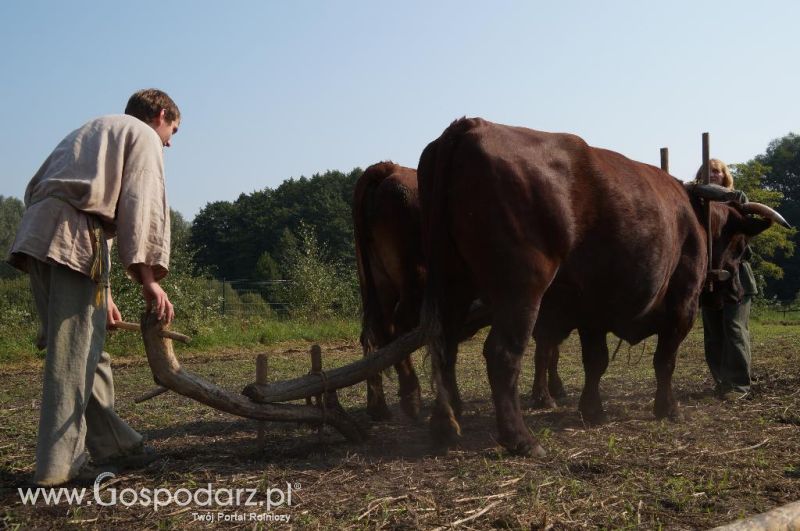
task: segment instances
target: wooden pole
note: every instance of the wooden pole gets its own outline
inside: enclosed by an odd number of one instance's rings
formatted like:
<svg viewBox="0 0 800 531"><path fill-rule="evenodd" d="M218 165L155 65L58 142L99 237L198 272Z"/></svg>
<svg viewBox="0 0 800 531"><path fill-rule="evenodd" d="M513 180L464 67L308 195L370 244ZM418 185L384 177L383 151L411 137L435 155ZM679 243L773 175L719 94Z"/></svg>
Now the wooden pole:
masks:
<svg viewBox="0 0 800 531"><path fill-rule="evenodd" d="M268 382L268 359L266 354L259 354L256 359L256 382L262 385L266 385ZM266 440L266 421L259 421L258 426L257 440L258 448L260 449L264 447Z"/></svg>
<svg viewBox="0 0 800 531"><path fill-rule="evenodd" d="M667 147L662 147L660 150L660 165L662 170L669 173L669 151Z"/></svg>
<svg viewBox="0 0 800 531"><path fill-rule="evenodd" d="M301 377L274 383L268 386L260 386L250 382L241 392L256 403L271 403L295 400L318 394L326 389L337 389L357 384L406 358L416 350L424 346L426 340L422 328L418 327L401 336L372 354L349 364L326 371L325 383L319 376L310 374ZM487 306L478 303L470 312L459 336L459 342L470 338L477 331L491 324L491 312Z"/></svg>
<svg viewBox="0 0 800 531"><path fill-rule="evenodd" d="M161 330L157 333L162 337L187 343L191 341L190 337L179 333L167 330ZM140 331L141 329L140 324L121 321L119 321L114 324L114 328L123 330L134 331Z"/></svg>
<svg viewBox="0 0 800 531"><path fill-rule="evenodd" d="M708 131L702 134L702 162L703 166L702 177L704 184L710 184L710 167L709 163L710 157L710 139ZM704 211L706 221L707 243L707 272L710 273L712 269L712 244L711 221L711 204L710 200L705 200ZM713 291L713 283L709 275L706 286L708 291Z"/></svg>
<svg viewBox="0 0 800 531"><path fill-rule="evenodd" d="M170 390L162 386L157 386L135 399L134 402L138 404L153 398L169 391Z"/></svg>

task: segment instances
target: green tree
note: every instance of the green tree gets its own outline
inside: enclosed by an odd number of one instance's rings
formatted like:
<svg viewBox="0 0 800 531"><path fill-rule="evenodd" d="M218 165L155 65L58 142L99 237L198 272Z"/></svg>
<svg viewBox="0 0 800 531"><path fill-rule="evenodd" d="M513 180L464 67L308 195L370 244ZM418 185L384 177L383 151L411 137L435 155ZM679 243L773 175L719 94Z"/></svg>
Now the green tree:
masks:
<svg viewBox="0 0 800 531"><path fill-rule="evenodd" d="M770 142L764 154L756 156L752 162L760 163L764 171L761 183L766 190L780 193L782 197L778 209L791 225L797 227L800 223L800 134L790 133ZM800 253L793 253L791 249L776 248L773 261L784 273L782 277L768 279L765 291L767 296L785 300L794 300L800 291ZM795 247L800 241L800 236L796 232L791 237Z"/></svg>
<svg viewBox="0 0 800 531"><path fill-rule="evenodd" d="M170 220L171 238L170 265L170 269L173 273L186 274L191 275L194 271L194 256L196 253L192 245L191 238L191 224L178 212L171 209L170 212L171 216Z"/></svg>
<svg viewBox="0 0 800 531"><path fill-rule="evenodd" d="M358 310L358 301L357 288L350 280L343 276L335 261L331 259L326 246L319 242L312 227L301 222L298 231L298 247L287 254L287 273L289 282L285 285L283 295L285 301L289 303L291 316L311 321L346 315L355 315Z"/></svg>
<svg viewBox="0 0 800 531"><path fill-rule="evenodd" d="M764 175L763 183L766 188L781 193L783 199L781 205L784 215L792 225L800 225L800 135L790 133L785 136L771 141L764 154L756 156L754 160L764 166L767 170Z"/></svg>
<svg viewBox="0 0 800 531"><path fill-rule="evenodd" d="M0 253L3 253L0 260L4 260L14 241L18 226L24 211L24 205L22 201L13 197L4 197L0 194ZM15 278L22 274L14 268L2 261L0 264L0 278Z"/></svg>
<svg viewBox="0 0 800 531"><path fill-rule="evenodd" d="M751 245L754 255L752 261L753 268L759 282L759 287L763 291L767 280L783 278L784 272L780 265L774 261L776 256L791 255L794 251L795 246L792 239L797 231L793 229L787 229L777 224L772 227L752 240ZM750 201L757 202L776 208L780 205L783 197L781 192L767 188L764 184L765 176L769 169L755 159L746 163L730 165L736 188L745 192Z"/></svg>
<svg viewBox="0 0 800 531"><path fill-rule="evenodd" d="M236 201L209 203L196 217L192 226L192 243L198 249L197 264L212 269L218 278L263 278L265 263L259 262L266 253L280 264L286 251L284 247L290 241L285 238L285 231L296 233L301 222L313 227L320 241L324 242L332 258L355 267L351 212L352 190L362 171L357 168L346 174L336 171L285 181L274 190L269 188L249 194L241 194Z"/></svg>
<svg viewBox="0 0 800 531"><path fill-rule="evenodd" d="M255 277L257 280L268 281L280 280L282 277L280 267L277 261L273 259L269 252L265 251L259 258L256 265L255 273Z"/></svg>
<svg viewBox="0 0 800 531"><path fill-rule="evenodd" d="M196 259L198 264L209 269L216 276L231 278L231 271L234 267L236 258L232 255L234 250L231 243L233 233L237 230L236 225L235 207L232 203L223 201L216 201L205 206L192 222L191 239L193 247L197 250Z"/></svg>

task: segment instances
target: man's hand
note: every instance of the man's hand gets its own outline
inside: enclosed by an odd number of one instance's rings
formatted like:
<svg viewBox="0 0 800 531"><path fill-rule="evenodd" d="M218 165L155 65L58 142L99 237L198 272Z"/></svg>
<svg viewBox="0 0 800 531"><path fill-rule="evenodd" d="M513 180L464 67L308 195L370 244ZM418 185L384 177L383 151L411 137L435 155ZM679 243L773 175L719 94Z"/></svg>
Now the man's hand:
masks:
<svg viewBox="0 0 800 531"><path fill-rule="evenodd" d="M174 308L166 293L157 282L153 281L148 283L143 283L142 288L144 298L146 302L147 311L151 311L157 314L159 320L165 320L166 325L171 323L174 317Z"/></svg>
<svg viewBox="0 0 800 531"><path fill-rule="evenodd" d="M144 264L137 264L138 268L139 277L142 282L142 291L146 306L147 311L152 311L158 316L159 320L165 320L166 325L171 323L174 318L174 309L172 304L169 300L168 296L161 286L155 281L152 269L148 266Z"/></svg>
<svg viewBox="0 0 800 531"><path fill-rule="evenodd" d="M107 292L107 329L111 330L114 328L116 323L123 320L122 319L121 313L116 305L113 300L110 287Z"/></svg>

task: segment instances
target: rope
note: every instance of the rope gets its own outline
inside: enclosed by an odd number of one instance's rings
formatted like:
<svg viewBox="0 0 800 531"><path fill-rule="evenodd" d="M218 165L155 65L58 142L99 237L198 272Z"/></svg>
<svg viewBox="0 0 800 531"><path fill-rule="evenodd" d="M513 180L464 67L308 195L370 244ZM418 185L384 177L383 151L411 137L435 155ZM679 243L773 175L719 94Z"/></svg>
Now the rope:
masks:
<svg viewBox="0 0 800 531"><path fill-rule="evenodd" d="M95 307L99 308L103 305L108 288L110 284L109 276L110 264L110 255L101 222L95 216L77 208L66 198L54 194L44 196L30 202L27 206L28 208L46 199L55 199L68 205L80 213L86 216L89 224L93 239L93 252L92 263L90 271L90 277L97 285L97 290L95 296Z"/></svg>

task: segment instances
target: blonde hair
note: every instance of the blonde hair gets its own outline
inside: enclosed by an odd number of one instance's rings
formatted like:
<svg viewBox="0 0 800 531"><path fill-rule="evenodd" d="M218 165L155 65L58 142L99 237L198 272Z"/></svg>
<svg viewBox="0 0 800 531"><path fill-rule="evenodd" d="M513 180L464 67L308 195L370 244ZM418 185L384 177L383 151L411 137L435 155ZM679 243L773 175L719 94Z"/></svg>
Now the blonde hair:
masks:
<svg viewBox="0 0 800 531"><path fill-rule="evenodd" d="M722 171L723 177L721 185L726 188L732 190L734 187L733 178L727 165L722 161L718 159L710 159L709 164L712 169L716 169ZM705 167L705 165L701 165L696 174L695 182L699 183L703 182L703 178Z"/></svg>

